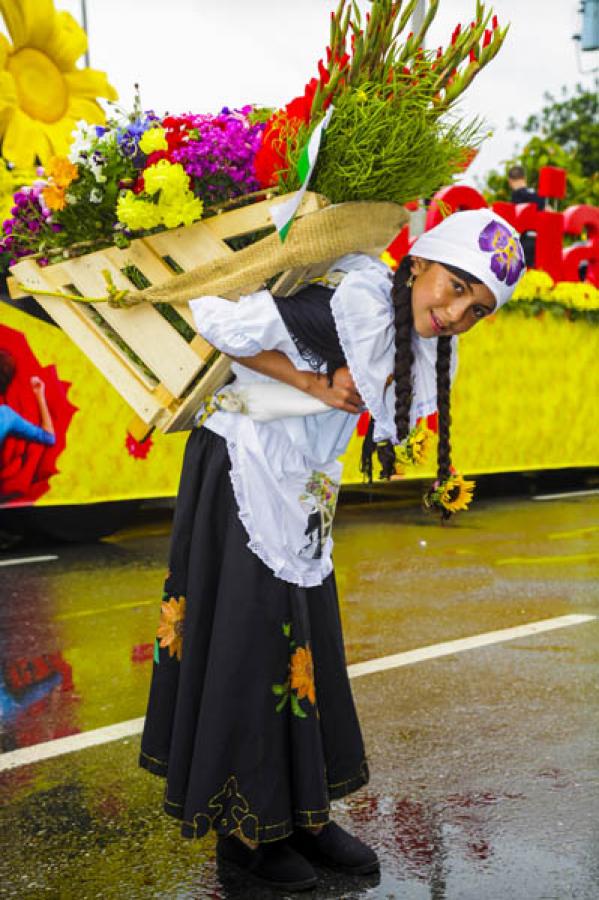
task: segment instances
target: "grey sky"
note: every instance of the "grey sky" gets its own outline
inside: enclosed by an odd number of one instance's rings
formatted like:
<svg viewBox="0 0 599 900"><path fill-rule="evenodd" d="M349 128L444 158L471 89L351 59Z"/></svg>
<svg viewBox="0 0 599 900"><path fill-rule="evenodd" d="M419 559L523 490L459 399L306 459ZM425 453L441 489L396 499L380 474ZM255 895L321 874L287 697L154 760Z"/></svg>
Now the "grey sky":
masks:
<svg viewBox="0 0 599 900"><path fill-rule="evenodd" d="M337 4L333 0L168 0L87 0L91 59L92 66L107 71L124 107L130 107L134 82L140 82L144 107L158 111L214 111L223 105L236 106L250 101L277 107L302 92L304 83L315 73L317 61L328 42L329 11ZM512 22L504 49L472 85L461 107L467 115L483 115L495 134L485 143L466 180L471 180L509 156L519 136L505 128L511 115L520 120L540 107L545 89L557 93L563 84L572 86L579 81L591 88L594 76L579 72L578 50L571 36L580 29L577 0L496 0L493 4L501 23ZM472 19L476 0L442 0L431 35L431 45L446 44L457 21L466 26ZM57 8L68 10L80 19L80 0L55 0ZM584 69L599 65L599 52L581 54Z"/></svg>

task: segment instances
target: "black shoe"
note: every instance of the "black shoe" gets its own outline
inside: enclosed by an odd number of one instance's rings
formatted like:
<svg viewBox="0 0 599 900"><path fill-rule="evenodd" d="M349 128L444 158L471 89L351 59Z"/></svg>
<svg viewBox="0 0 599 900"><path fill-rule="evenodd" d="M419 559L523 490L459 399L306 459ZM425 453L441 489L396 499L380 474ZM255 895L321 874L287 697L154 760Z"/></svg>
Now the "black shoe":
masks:
<svg viewBox="0 0 599 900"><path fill-rule="evenodd" d="M317 833L311 832L307 829L297 828L286 843L311 862L319 864L343 873L362 875L371 874L380 870L380 864L376 853L358 838L353 836L332 821L327 824Z"/></svg>
<svg viewBox="0 0 599 900"><path fill-rule="evenodd" d="M256 849L252 849L234 837L223 837L219 835L217 842L217 856L220 861L234 866L250 875L258 881L271 887L284 889L291 892L306 890L316 886L317 876L310 863L284 841L277 841L259 845Z"/></svg>

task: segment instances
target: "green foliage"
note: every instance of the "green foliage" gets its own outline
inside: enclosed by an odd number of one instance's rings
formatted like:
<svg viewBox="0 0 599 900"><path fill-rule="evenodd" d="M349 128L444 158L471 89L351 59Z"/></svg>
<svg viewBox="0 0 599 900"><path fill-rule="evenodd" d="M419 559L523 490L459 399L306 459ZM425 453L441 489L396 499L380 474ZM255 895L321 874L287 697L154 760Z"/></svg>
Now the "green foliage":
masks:
<svg viewBox="0 0 599 900"><path fill-rule="evenodd" d="M323 194L332 202L388 200L401 204L421 196L430 196L443 185L449 183L465 161L471 148L481 141L481 124L476 120L465 124L452 121L447 115L440 119L428 102L428 85L426 77L414 83L406 76L398 76L384 91L378 84L365 84L356 90L346 90L336 101L335 112L327 129L314 174L310 183L312 189ZM283 176L284 190L298 189L297 160L301 148L308 139L308 129L304 128L291 152L290 167Z"/></svg>
<svg viewBox="0 0 599 900"><path fill-rule="evenodd" d="M558 100L548 92L544 94L546 104L539 113L531 114L521 126L512 121L512 127L519 127L527 133L538 134L547 140L563 148L578 161L581 175L590 177L599 172L599 84L597 80L593 90L586 90L581 84L577 84L571 96L568 96L568 87L562 87L562 99Z"/></svg>
<svg viewBox="0 0 599 900"><path fill-rule="evenodd" d="M529 116L523 126L518 126L512 120L510 128L521 127L528 133L538 132L526 144L520 152L515 152L513 157L506 161L504 171L491 170L486 177L483 193L489 203L501 200L509 201L511 195L506 173L512 165L520 164L524 167L528 182L533 187L537 185L539 169L545 166L556 166L564 168L567 173L567 191L565 200L562 205L586 204L599 206L599 100L595 92L585 91L577 84L574 96L566 98L567 88L561 89L565 99L558 102L551 94L546 94L547 105L539 113Z"/></svg>

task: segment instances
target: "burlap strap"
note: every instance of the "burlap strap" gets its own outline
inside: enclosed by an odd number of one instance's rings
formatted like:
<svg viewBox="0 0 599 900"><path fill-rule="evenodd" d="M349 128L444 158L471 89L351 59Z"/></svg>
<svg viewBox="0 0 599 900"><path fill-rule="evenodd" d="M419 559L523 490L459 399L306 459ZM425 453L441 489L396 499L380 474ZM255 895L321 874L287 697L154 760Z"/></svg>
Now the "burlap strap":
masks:
<svg viewBox="0 0 599 900"><path fill-rule="evenodd" d="M388 202L349 202L332 206L310 213L295 221L286 241L282 244L277 234L272 234L241 250L227 256L208 261L193 269L142 291L129 292L126 296L127 301L182 303L206 294L212 294L236 299L239 295L258 289L271 278L285 271L335 260L350 252L381 252L393 239L408 220L408 214L404 207Z"/></svg>

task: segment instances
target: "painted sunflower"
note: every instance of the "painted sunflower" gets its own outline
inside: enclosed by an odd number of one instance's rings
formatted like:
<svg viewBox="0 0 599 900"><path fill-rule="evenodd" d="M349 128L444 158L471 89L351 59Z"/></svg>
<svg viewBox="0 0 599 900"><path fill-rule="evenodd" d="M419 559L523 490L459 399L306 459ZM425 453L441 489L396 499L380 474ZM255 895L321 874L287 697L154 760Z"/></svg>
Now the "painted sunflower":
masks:
<svg viewBox="0 0 599 900"><path fill-rule="evenodd" d="M453 475L441 486L441 490L439 496L439 502L442 507L450 512L455 512L467 509L471 501L475 485L474 481L465 480L461 475Z"/></svg>
<svg viewBox="0 0 599 900"><path fill-rule="evenodd" d="M161 610L161 618L156 637L160 639L160 647L164 648L168 647L169 653L169 658L175 655L180 662L182 655L183 630L185 615L185 597L181 596L178 600L174 597L170 597L167 601L162 603Z"/></svg>
<svg viewBox="0 0 599 900"><path fill-rule="evenodd" d="M12 42L0 33L0 138L3 156L18 166L31 166L37 157L44 164L52 155L67 156L72 131L77 121L83 119L91 123L103 123L106 116L96 100L98 96L113 100L117 99L117 93L109 83L105 73L91 69L76 69L75 64L87 48L87 37L84 31L68 12L56 12L52 0L0 0L0 11Z"/></svg>
<svg viewBox="0 0 599 900"><path fill-rule="evenodd" d="M291 658L290 665L290 675L291 689L297 691L298 700L307 697L311 704L315 705L315 690L313 661L311 651L309 646L305 648L299 646L294 652Z"/></svg>

